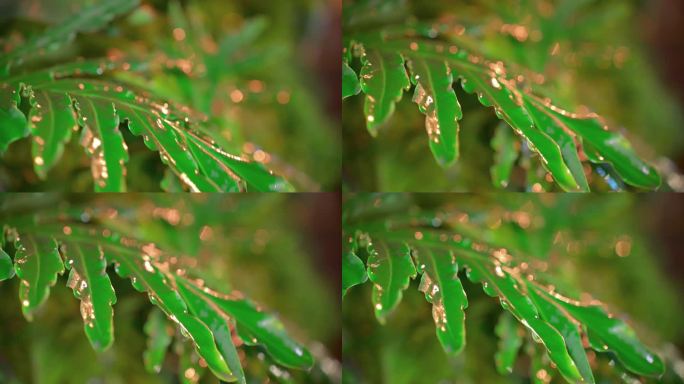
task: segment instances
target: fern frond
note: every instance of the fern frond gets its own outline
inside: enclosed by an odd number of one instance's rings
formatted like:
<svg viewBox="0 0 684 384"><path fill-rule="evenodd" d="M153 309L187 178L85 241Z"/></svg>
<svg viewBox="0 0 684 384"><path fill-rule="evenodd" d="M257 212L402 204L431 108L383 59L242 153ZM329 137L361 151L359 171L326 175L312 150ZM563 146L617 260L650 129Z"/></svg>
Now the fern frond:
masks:
<svg viewBox="0 0 684 384"><path fill-rule="evenodd" d="M382 323L401 301L401 292L408 288L410 279L416 276L409 272L416 269L421 276L419 289L432 306L432 316L438 340L446 354L458 354L465 345L465 317L468 301L461 278L466 277L470 282L480 285L487 295L498 300L502 308L527 330L530 339L540 344L550 360L568 382L595 382L586 349L590 348L599 353L609 352L627 370L637 375L659 377L665 370L664 362L638 339L634 331L622 320L606 311L604 304L592 299L574 300L558 292L541 271L547 264L508 249L506 244L491 245L480 237L453 225L468 216L454 209L433 213L428 211L412 210L406 215L406 208L383 208L384 201L379 197L372 201L372 209L352 202L343 226L345 242L358 242L359 254L365 254L370 279L373 283L373 303L376 314ZM495 363L499 372L509 374L522 343L515 324L503 315L495 332L502 337ZM374 278L375 271L391 271L397 274L384 273L380 276L395 276L391 279ZM408 263L400 272L395 266L399 263ZM378 300L387 295L393 300ZM385 250L379 258L377 249ZM360 285L362 278L355 281Z"/></svg>
<svg viewBox="0 0 684 384"><path fill-rule="evenodd" d="M70 272L67 284L79 300L86 335L94 349L101 351L110 347L114 341L113 308L117 298L106 269L113 264L116 275L130 280L134 289L147 295L149 299L182 334L190 340L197 354L216 377L224 381L246 383L236 345L259 346L277 363L287 368L309 369L314 363L311 353L288 335L283 324L273 315L263 311L237 290L225 295L211 289L188 268L184 257L163 250L142 238L131 237L117 230L117 225L108 223L116 209L99 207L94 209L62 211L58 213L17 215L4 221L3 238L4 249L0 261L3 271L8 269L9 250L14 258L13 265L20 280L20 298L25 317L30 320L46 301L50 290L66 267ZM152 372L159 372L171 339L166 320L152 312L144 329L149 337L148 350L144 356L145 366ZM5 277L12 275L2 272Z"/></svg>
<svg viewBox="0 0 684 384"><path fill-rule="evenodd" d="M388 123L396 103L410 86L404 79L410 77L415 87L413 99L426 116L425 127L433 155L438 163L445 167L452 165L458 158L458 122L461 118L461 109L452 88L454 82L459 81L466 93L475 94L482 105L493 108L497 117L507 123L519 137L539 158L542 165L561 188L567 191L588 191L589 187L582 162L588 162L595 167L607 167L614 170L621 180L637 188L656 189L662 180L655 169L637 155L625 137L617 132L609 130L602 117L590 112L573 113L554 105L550 100L537 96L526 77L512 73L504 63L487 59L465 49L452 39L448 25L415 23L404 26L393 26L382 28L377 32L359 32L346 36L343 67L353 63L352 57L360 58L359 80L366 99L364 111L368 131L375 136L379 127ZM352 89L354 81L348 69L344 68L347 87ZM508 183L497 174L494 182L497 187ZM343 96L352 96L351 91Z"/></svg>
<svg viewBox="0 0 684 384"><path fill-rule="evenodd" d="M220 147L203 126L205 119L197 116L186 108L164 101L148 92L115 80L114 75L142 67L136 64L106 60L76 61L75 62L26 73L12 73L0 79L0 123L5 127L0 138L0 150L4 151L13 142L29 135L33 135L32 150L35 172L42 179L61 158L65 144L71 140L74 132L81 132L80 141L90 159L95 191L126 191L126 164L129 158L128 149L121 130L125 128L137 136L142 136L147 147L158 152L162 161L190 191L289 191L293 188L287 181L267 170L263 164L230 154ZM128 0L115 2L119 7L96 5L83 11L83 18L92 18L90 25L99 26L122 11L121 3L137 3ZM63 35L74 35L84 23L71 23L58 27ZM9 68L22 54L20 49L15 55L7 58ZM37 38L35 44L42 46L43 40Z"/></svg>

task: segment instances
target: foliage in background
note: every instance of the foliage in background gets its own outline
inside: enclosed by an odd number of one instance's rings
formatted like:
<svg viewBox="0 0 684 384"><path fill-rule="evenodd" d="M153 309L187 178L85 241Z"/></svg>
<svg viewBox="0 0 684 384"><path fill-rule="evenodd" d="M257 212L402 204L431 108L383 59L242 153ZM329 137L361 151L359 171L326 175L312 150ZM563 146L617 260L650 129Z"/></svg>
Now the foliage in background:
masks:
<svg viewBox="0 0 684 384"><path fill-rule="evenodd" d="M218 195L178 199L164 196L90 197L87 202L55 204L58 195L28 195L19 197L5 197L2 202L3 252L0 256L0 280L13 277L15 269L20 284L3 283L3 329L0 377L2 382L86 382L96 378L109 382L127 381L168 382L177 371L180 382L214 382L218 380L252 383L269 377L277 382L334 382L339 379L336 364L320 343L308 341L308 348L294 341L278 318L248 300L247 296L265 298L288 316L298 339L334 338L335 308L317 312L331 299L298 244L298 231L281 229L302 209L296 199L276 196L234 199ZM74 304L68 300L70 289L79 300L83 326L74 327ZM27 328L15 315L19 307L33 324ZM310 299L305 302L274 298L305 295ZM149 301L159 309L149 310L151 306L136 291L149 293ZM41 361L39 370L21 362L27 360ZM68 342L73 353L55 353ZM288 267L275 262L288 253ZM7 297L18 289L19 300ZM83 368L83 360L98 361ZM86 339L98 353L89 350ZM269 211L269 222L262 220ZM31 332L16 332L25 327ZM162 372L156 379L149 375ZM273 210L284 212L273 216Z"/></svg>
<svg viewBox="0 0 684 384"><path fill-rule="evenodd" d="M518 195L484 196L416 195L355 195L344 204L343 223L345 250L343 254L343 348L345 379L349 382L383 382L400 383L427 382L490 383L531 382L653 382L682 383L681 361L675 348L662 340L680 340L682 336L678 324L684 316L672 287L666 282L651 255L658 251L640 228L639 216L627 214L639 207L637 198L630 196L608 198L561 195L531 196ZM655 350L648 349L635 336L643 337ZM365 281L373 282L356 288Z"/></svg>
<svg viewBox="0 0 684 384"><path fill-rule="evenodd" d="M220 191L260 190L290 191L293 187L281 177L271 175L267 168L289 180L296 188L306 190L329 189L335 186L339 161L338 141L314 94L322 92L303 74L307 69L297 50L315 50L303 45L311 30L295 29L291 20L313 20L326 10L324 1L282 5L273 10L239 4L165 2L153 5L132 0L103 2L71 0L70 13L55 18L51 4L35 1L15 5L15 17L59 22L42 34L31 31L24 21L6 25L3 87L2 110L3 127L2 148L23 137L32 134L31 151L35 173L24 168L27 148L12 146L3 159L5 189L55 189L55 181L73 186L72 190L87 190L85 160L72 142L80 128L80 142L90 157L95 190L107 191L146 190L181 190ZM282 61L291 63L275 77L273 69ZM164 166L154 159L154 154L146 153L145 148L158 152ZM128 15L105 28L108 22L120 15ZM64 45L78 33L75 44ZM104 33L91 33L104 28Z"/></svg>
<svg viewBox="0 0 684 384"><path fill-rule="evenodd" d="M493 1L467 2L424 2L393 0L348 1L344 11L343 98L364 91L365 98L352 97L344 101L345 159L349 159L346 184L352 190L405 190L420 191L489 189L487 185L537 191L552 190L625 189L629 185L653 189L661 182L655 171L635 154L623 133L647 158L656 159L652 151L671 156L681 149L682 141L676 129L682 121L681 114L659 85L633 29L640 5L622 2L521 0L504 7ZM418 125L426 128L433 155L444 170L429 160ZM420 117L401 94L410 87L409 76L414 88L413 100L425 116ZM611 132L604 130L605 120L586 110L585 104L611 120ZM648 141L643 143L621 128L624 124ZM665 188L678 188L671 174L666 172ZM457 80L466 92L479 95L476 100L450 85ZM480 105L494 107L497 117L511 126L513 131ZM661 171L672 169L666 158L658 160ZM364 126L379 139L370 140L358 127ZM581 112L571 114L558 106Z"/></svg>

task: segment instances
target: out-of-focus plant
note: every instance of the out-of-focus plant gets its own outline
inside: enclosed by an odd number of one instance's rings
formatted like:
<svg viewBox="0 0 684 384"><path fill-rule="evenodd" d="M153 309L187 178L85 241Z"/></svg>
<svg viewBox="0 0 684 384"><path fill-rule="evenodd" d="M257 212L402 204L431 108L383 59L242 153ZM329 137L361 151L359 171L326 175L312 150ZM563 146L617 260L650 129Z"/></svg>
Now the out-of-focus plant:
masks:
<svg viewBox="0 0 684 384"><path fill-rule="evenodd" d="M270 378L284 382L339 382L337 364L314 338L334 336L334 308L318 312L330 300L310 264L297 245L298 232L280 227L301 209L294 198L271 196L237 199L218 195L179 199L162 196L88 197L86 202L54 204L56 195L30 195L3 198L1 214L3 227L0 280L10 280L2 283L3 324L0 378L3 382L86 382L95 378L117 382L123 378L151 380L149 374L161 374L158 382L166 382L177 371L180 382L212 382L216 380L244 383ZM299 339L309 340L306 345L296 342L278 317L246 297L262 297L275 304L278 295L307 296L307 300L276 305L288 314ZM80 302L84 333L74 333L73 304L67 301L71 289ZM41 358L41 369L33 370L21 361ZM263 222L263 213L275 208L286 213L281 216L269 214L269 223ZM32 324L29 328L13 315L20 309ZM275 259L293 251L285 267ZM74 354L54 353L68 343ZM14 330L24 327L32 330L30 336L22 336ZM83 360L97 357L98 363L83 367ZM132 291L146 293L155 310L146 301ZM18 300L7 296L18 289ZM305 315L307 326L296 326ZM88 351L88 343L95 349Z"/></svg>
<svg viewBox="0 0 684 384"><path fill-rule="evenodd" d="M343 213L344 246L343 261L343 326L345 377L355 378L348 382L383 382L402 383L425 382L551 382L579 382L596 383L616 380L681 383L680 358L665 341L682 336L677 326L683 315L673 289L664 279L650 253L653 248L638 227L638 217L624 217L639 199L631 197L529 196L520 195L476 196L386 194L350 196ZM648 339L647 344L658 348L647 348L636 335ZM373 312L378 322L366 315Z"/></svg>
<svg viewBox="0 0 684 384"><path fill-rule="evenodd" d="M11 143L29 135L34 136L30 147L34 172L24 167L27 147L13 145L3 159L4 189L59 189L54 185L72 185L71 190L86 190L82 155L71 144L74 131L81 132L80 142L89 156L96 191L156 190L160 183L165 190L226 191L259 190L283 191L295 188L304 190L331 189L337 182L339 162L337 139L321 109L310 80L298 75L306 70L299 63L298 48L304 32L279 33L276 39L267 39L266 25L280 32L292 26L266 15L245 22L240 15L244 7L237 3L213 13L216 3L182 5L174 0L156 7L134 0L121 0L109 2L74 1L71 10L80 14L47 29L43 34L33 32L23 23L12 24L3 42L6 53L0 62L3 66L1 112L3 131L0 148L5 151ZM325 3L286 4L279 17L291 20L310 18L316 7L325 8ZM32 2L28 16L38 17L51 8L49 4ZM166 170L144 151L144 147L158 152ZM272 74L282 60L292 64L277 77ZM89 33L105 28L105 33ZM63 169L53 168L61 161ZM75 44L64 45L75 38ZM257 109L259 114L246 114Z"/></svg>
<svg viewBox="0 0 684 384"><path fill-rule="evenodd" d="M677 175L671 173L671 163L652 154L672 155L683 146L677 128L682 121L681 113L659 84L633 28L639 5L620 2L523 0L505 6L493 1L452 3L439 1L428 4L407 0L349 0L344 13L343 81L345 150L350 190L400 190L421 191L486 189L486 170L490 168L491 182L495 187L538 191L551 190L625 189L627 185L651 189L659 186L660 176L642 157L658 162L666 176L665 188L679 188ZM441 168L429 162L415 127L421 125L427 130L431 151ZM414 86L413 100L425 116L422 124L402 94ZM451 84L457 81L467 93L477 93L478 104ZM371 141L357 130L363 124L377 140ZM488 115L482 106L493 107L502 124ZM647 143L634 139L622 126L641 134ZM645 155L637 155L630 141ZM365 98L350 97L363 91ZM481 155L494 149L494 156ZM602 113L602 118L585 106Z"/></svg>

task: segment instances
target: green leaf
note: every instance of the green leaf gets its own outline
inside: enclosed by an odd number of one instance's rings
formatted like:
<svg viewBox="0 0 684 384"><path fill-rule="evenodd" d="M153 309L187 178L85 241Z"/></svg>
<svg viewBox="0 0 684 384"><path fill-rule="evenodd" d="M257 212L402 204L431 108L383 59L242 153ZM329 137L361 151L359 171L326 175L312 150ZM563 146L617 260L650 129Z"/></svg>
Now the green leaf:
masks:
<svg viewBox="0 0 684 384"><path fill-rule="evenodd" d="M468 305L466 294L458 276L459 267L453 254L442 251L436 254L428 248L418 248L417 255L420 270L422 274L420 289L425 295L427 301L433 304L432 315L436 328L437 337L444 350L448 353L459 354L465 346L465 309Z"/></svg>
<svg viewBox="0 0 684 384"><path fill-rule="evenodd" d="M38 176L44 179L51 168L58 162L62 155L65 143L70 142L72 131L77 127L77 122L72 105L73 101L68 94L52 98L44 89L34 94L36 107L32 109L31 118L31 133L34 137L32 144L32 153L34 160L34 167Z"/></svg>
<svg viewBox="0 0 684 384"><path fill-rule="evenodd" d="M231 371L216 345L214 336L209 328L197 318L189 314L187 305L176 291L168 285L167 277L148 259L115 253L106 254L107 259L116 261L116 272L123 278L130 278L133 287L139 291L148 293L151 302L158 307L181 328L182 332L192 338L199 354L205 359L209 368L218 379L229 381L234 379Z"/></svg>
<svg viewBox="0 0 684 384"><path fill-rule="evenodd" d="M458 159L459 153L458 134L459 126L458 122L462 117L462 111L452 87L453 78L450 70L443 61L425 60L413 57L409 62L409 68L411 72L411 79L415 86L413 101L418 105L420 112L426 115L425 125L431 150L438 164L444 167L449 167Z"/></svg>
<svg viewBox="0 0 684 384"><path fill-rule="evenodd" d="M408 288L411 279L416 276L416 269L411 258L410 250L404 246L399 246L391 247L383 241L378 241L368 245L368 250L367 271L369 279L373 284L372 300L376 316L381 323L384 323L388 315L394 310L401 300L403 291Z"/></svg>
<svg viewBox="0 0 684 384"><path fill-rule="evenodd" d="M495 330L501 341L495 359L498 372L510 374L522 342L518 327L511 319L515 319L528 330L528 339L544 347L540 353L533 347L533 376L542 381L551 377L550 366L556 368L568 383L595 382L585 349L587 339L596 352L609 352L630 372L643 376L660 376L665 370L663 361L640 341L633 330L617 316L608 313L594 302L584 303L569 299L556 292L554 286L545 286L541 281L555 281L547 272L547 262L531 257L509 252L505 246L515 249L522 245L518 241L506 243L507 239L522 236L528 241L529 232L510 231L510 224L518 229L527 225L512 218L532 209L528 205L542 209L544 215L532 215L523 219L530 222L555 221L556 217L548 211L549 200L539 201L535 204L517 199L503 201L515 201L516 210L508 211L500 206L490 216L477 209L466 212L454 209L451 202L444 205L446 212L434 207L422 209L417 206L394 206L378 201L375 196L357 198L351 206L343 212L343 234L356 233L374 244L385 244L389 247L408 246L423 274L420 289L433 305L432 316L437 328L438 339L447 353L462 351L465 340L464 317L468 302L462 285L458 278L459 268L465 269L466 275L471 282L481 284L486 295L496 298L505 311ZM558 223L552 223L547 230L537 232L540 238L547 238L557 232ZM562 214L567 212L568 205L564 203L557 206ZM503 243L496 246L490 245L482 239ZM496 223L496 229L492 229L492 223ZM545 354L552 365L547 364Z"/></svg>
<svg viewBox="0 0 684 384"><path fill-rule="evenodd" d="M665 371L665 366L662 360L639 341L634 331L623 321L606 313L600 306L592 305L585 306L560 297L554 297L555 301L574 318L582 322L587 331L592 347L599 352L612 352L622 364L629 370L640 375L651 376L661 376ZM548 296L548 293L543 293Z"/></svg>
<svg viewBox="0 0 684 384"><path fill-rule="evenodd" d="M518 325L514 317L504 311L500 316L495 329L496 334L499 338L498 350L495 356L495 360L497 371L501 374L508 374L512 373L518 353L522 344L522 338L518 330Z"/></svg>
<svg viewBox="0 0 684 384"><path fill-rule="evenodd" d="M527 83L519 81L521 77L509 73L503 62L489 60L466 51L454 43L451 36L440 36L441 30L430 24L415 23L409 26L389 26L377 31L358 33L348 37L355 44L352 52L360 57L363 64L361 75L361 87L366 96L365 114L369 131L374 137L378 131L375 125L386 121L407 85L402 80L405 75L404 60L408 62L413 72L422 69L419 75L429 83L433 80L439 82L438 93L433 92L424 82L415 82L414 100L423 102L426 115L426 126L428 133L443 132L446 137L430 141L431 148L439 165L450 165L458 155L458 142L457 133L461 110L451 88L450 79L459 79L466 92L476 94L481 104L493 107L497 116L508 124L540 159L542 165L551 175L559 186L566 191L588 191L589 187L580 158L580 149L590 145L596 149L597 156L588 156L590 161L595 164L608 163L615 167L618 175L627 183L636 187L654 189L660 185L660 177L654 168L638 157L627 140L622 135L608 130L597 115L571 113L537 97ZM509 157L501 159L502 163L492 171L493 181L499 187L509 172L512 153L508 152ZM432 63L431 71L425 68L424 63ZM438 79L430 78L429 74L438 74ZM437 104L446 105L441 110ZM433 111L427 106L436 106Z"/></svg>
<svg viewBox="0 0 684 384"><path fill-rule="evenodd" d="M15 273L14 265L10 256L6 253L4 249L0 248L0 281L8 280L14 277Z"/></svg>
<svg viewBox="0 0 684 384"><path fill-rule="evenodd" d="M361 91L361 87L356 73L347 63L343 61L342 66L342 98L344 99L351 96L357 95Z"/></svg>
<svg viewBox="0 0 684 384"><path fill-rule="evenodd" d="M513 166L519 154L519 143L515 139L513 132L506 125L498 125L496 129L495 134L491 141L491 146L496 153L493 164L490 170L493 185L498 188L504 188L508 186Z"/></svg>
<svg viewBox="0 0 684 384"><path fill-rule="evenodd" d="M26 118L22 112L17 108L20 101L19 91L15 90L10 91L11 88L6 84L0 84L0 128L0 154L5 152L10 144L28 135L29 131ZM20 89L18 87L13 89Z"/></svg>
<svg viewBox="0 0 684 384"><path fill-rule="evenodd" d="M568 381L573 382L582 378L574 361L568 352L562 335L550 324L540 319L538 309L534 304L521 290L520 283L499 265L495 265L492 270L485 264L478 260L473 260L469 265L470 269L467 277L472 281L482 283L485 292L490 296L499 297L502 307L510 312L538 338L543 343L549 354L550 359L556 364L560 372Z"/></svg>
<svg viewBox="0 0 684 384"><path fill-rule="evenodd" d="M93 348L98 351L103 351L109 348L114 341L113 320L113 311L112 307L116 302L116 295L106 271L107 265L102 249L98 246L67 241L62 244L62 252L65 256L66 265L70 272L67 285L72 288L76 297L81 300L80 308L86 334Z"/></svg>
<svg viewBox="0 0 684 384"><path fill-rule="evenodd" d="M313 358L309 351L289 337L284 330L284 326L275 316L259 311L252 302L243 299L221 295L208 289L200 289L187 280L180 279L181 284L186 288L186 294L190 290L209 303L217 311L236 319L238 334L246 345L262 345L276 362L282 365L293 368L308 369L313 365Z"/></svg>
<svg viewBox="0 0 684 384"><path fill-rule="evenodd" d="M374 137L377 133L378 128L388 120L394 112L396 102L401 99L404 89L407 89L410 85L402 56L396 53L382 53L376 50L371 50L360 57L363 65L360 74L360 87L366 95L364 110L368 132Z"/></svg>
<svg viewBox="0 0 684 384"><path fill-rule="evenodd" d="M172 341L172 337L164 315L160 310L154 309L151 310L144 327L145 333L148 337L147 347L143 355L144 362L146 370L151 373L160 373L168 348Z"/></svg>
<svg viewBox="0 0 684 384"><path fill-rule="evenodd" d="M350 287L363 283L368 279L368 275L366 269L362 260L357 256L358 248L357 242L355 237L350 237L349 240L351 244L348 250L343 250L342 263L342 297L345 296Z"/></svg>
<svg viewBox="0 0 684 384"><path fill-rule="evenodd" d="M79 119L84 127L80 141L91 159L91 171L95 184L95 192L126 192L125 173L125 164L129 159L127 149L124 143L122 134L119 130L119 118L113 104L109 102L94 101L90 99L75 97L74 99L78 106Z"/></svg>
<svg viewBox="0 0 684 384"><path fill-rule="evenodd" d="M112 313L116 297L106 269L111 264L120 277L129 279L134 289L146 293L151 303L159 308L178 329L184 340L189 340L196 349L199 357L183 351L182 360L190 356L193 362L198 362L200 356L217 378L226 381L247 383L236 347L257 345L279 364L292 368L309 369L314 363L313 355L289 336L282 322L237 291L224 295L217 293L194 279L204 273L186 267L195 259L158 249L156 241L167 243L144 231L143 238L128 236L120 231L137 223L139 218L131 214L137 210L128 210L117 204L106 204L104 199L101 205L90 205L53 209L43 206L33 207L24 204L21 214L13 213L4 215L2 245L6 239L16 243L15 267L21 280L19 290L25 313L28 319L46 298L59 273L63 271L62 255L70 272L68 285L80 300L85 332L95 350L105 350L113 341ZM147 350L144 355L145 365L149 371L159 373L172 337L158 311L150 314L144 330L149 337ZM196 224L196 230L215 223L220 216L203 200L195 202L197 210L180 213L183 218L193 212L193 220L210 220L205 224ZM151 212L160 199L145 199L148 205L139 212ZM0 268L4 259L0 252ZM128 230L131 235L136 230Z"/></svg>
<svg viewBox="0 0 684 384"><path fill-rule="evenodd" d="M577 145L575 144L576 137L571 129L560 120L554 116L552 112L545 108L539 108L538 104L533 104L528 97L525 102L526 107L536 126L554 140L558 145L561 151L563 159L566 163L579 187L582 192L588 192L589 188L582 164L579 158Z"/></svg>
<svg viewBox="0 0 684 384"><path fill-rule="evenodd" d="M34 236L29 233L20 232L15 245L17 250L14 259L16 274L22 280L19 290L19 296L22 307L22 311L27 320L31 321L35 313L48 298L50 289L56 282L58 275L64 273L64 265L58 250L58 243L52 238L43 238Z"/></svg>
<svg viewBox="0 0 684 384"><path fill-rule="evenodd" d="M38 174L43 175L58 160L64 144L69 138L74 127L73 116L78 116L77 124L82 127L81 143L91 158L91 167L96 191L126 191L125 164L128 160L127 146L123 139L120 127L127 127L134 135L142 137L147 148L158 151L161 159L188 189L195 192L238 191L270 191L285 192L292 191L293 187L282 177L275 175L258 162L252 162L224 151L185 110L137 93L113 81L90 78L104 75L110 71L120 71L133 65L94 60L66 64L10 78L5 81L9 84L27 84L33 105L30 112L35 137L34 152L34 165ZM75 101L72 106L68 99Z"/></svg>
<svg viewBox="0 0 684 384"><path fill-rule="evenodd" d="M460 75L462 88L470 93L476 93L481 104L494 107L497 117L503 120L513 128L515 132L530 143L529 147L540 156L542 165L547 169L562 188L568 191L579 191L579 186L573 177L572 173L563 159L559 146L547 135L536 128L528 111L520 105L518 100L521 96L508 89L495 77L474 71L466 66L459 67L453 66L454 73Z"/></svg>
<svg viewBox="0 0 684 384"><path fill-rule="evenodd" d="M542 317L557 329L563 336L569 352L578 368L584 381L588 383L595 383L594 378L584 348L579 329L572 319L568 318L560 307L556 304L547 300L549 298L545 294L536 292L540 288L529 282L527 291L530 298L536 305Z"/></svg>
<svg viewBox="0 0 684 384"><path fill-rule="evenodd" d="M589 159L596 163L606 163L611 164L622 179L629 184L634 186L653 189L659 186L661 182L660 176L654 168L639 158L625 137L615 132L609 131L598 115L593 114L577 115L570 113L554 106L551 111L556 118L580 136L583 141L591 145L600 156L595 159Z"/></svg>
<svg viewBox="0 0 684 384"><path fill-rule="evenodd" d="M231 320L227 313L221 311L206 295L202 294L202 290L190 283L185 279L177 278L179 292L186 302L192 313L204 322L210 329L216 338L217 345L231 372L232 380L242 384L246 383L245 377L236 348L232 340L233 336L230 328Z"/></svg>
<svg viewBox="0 0 684 384"><path fill-rule="evenodd" d="M106 26L114 17L128 12L139 4L139 0L108 0L106 1L99 1L92 5L84 8L64 23L50 28L43 33L34 37L9 53L4 53L0 60L0 76L9 74L11 67L35 56L36 52L57 50L65 44L73 40L76 34L82 32L91 32Z"/></svg>

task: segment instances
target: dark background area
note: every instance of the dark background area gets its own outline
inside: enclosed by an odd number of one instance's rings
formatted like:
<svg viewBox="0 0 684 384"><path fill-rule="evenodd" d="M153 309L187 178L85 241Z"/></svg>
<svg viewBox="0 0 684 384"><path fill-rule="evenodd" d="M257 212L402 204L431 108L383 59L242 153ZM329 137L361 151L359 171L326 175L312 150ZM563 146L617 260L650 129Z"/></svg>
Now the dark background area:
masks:
<svg viewBox="0 0 684 384"><path fill-rule="evenodd" d="M650 5L644 16L643 26L646 33L646 40L652 51L654 63L659 70L663 82L679 100L680 104L684 110L684 62L684 2L677 0L655 0L646 2ZM680 170L684 169L684 152L675 159ZM684 136L684 127L680 127L679 133Z"/></svg>

